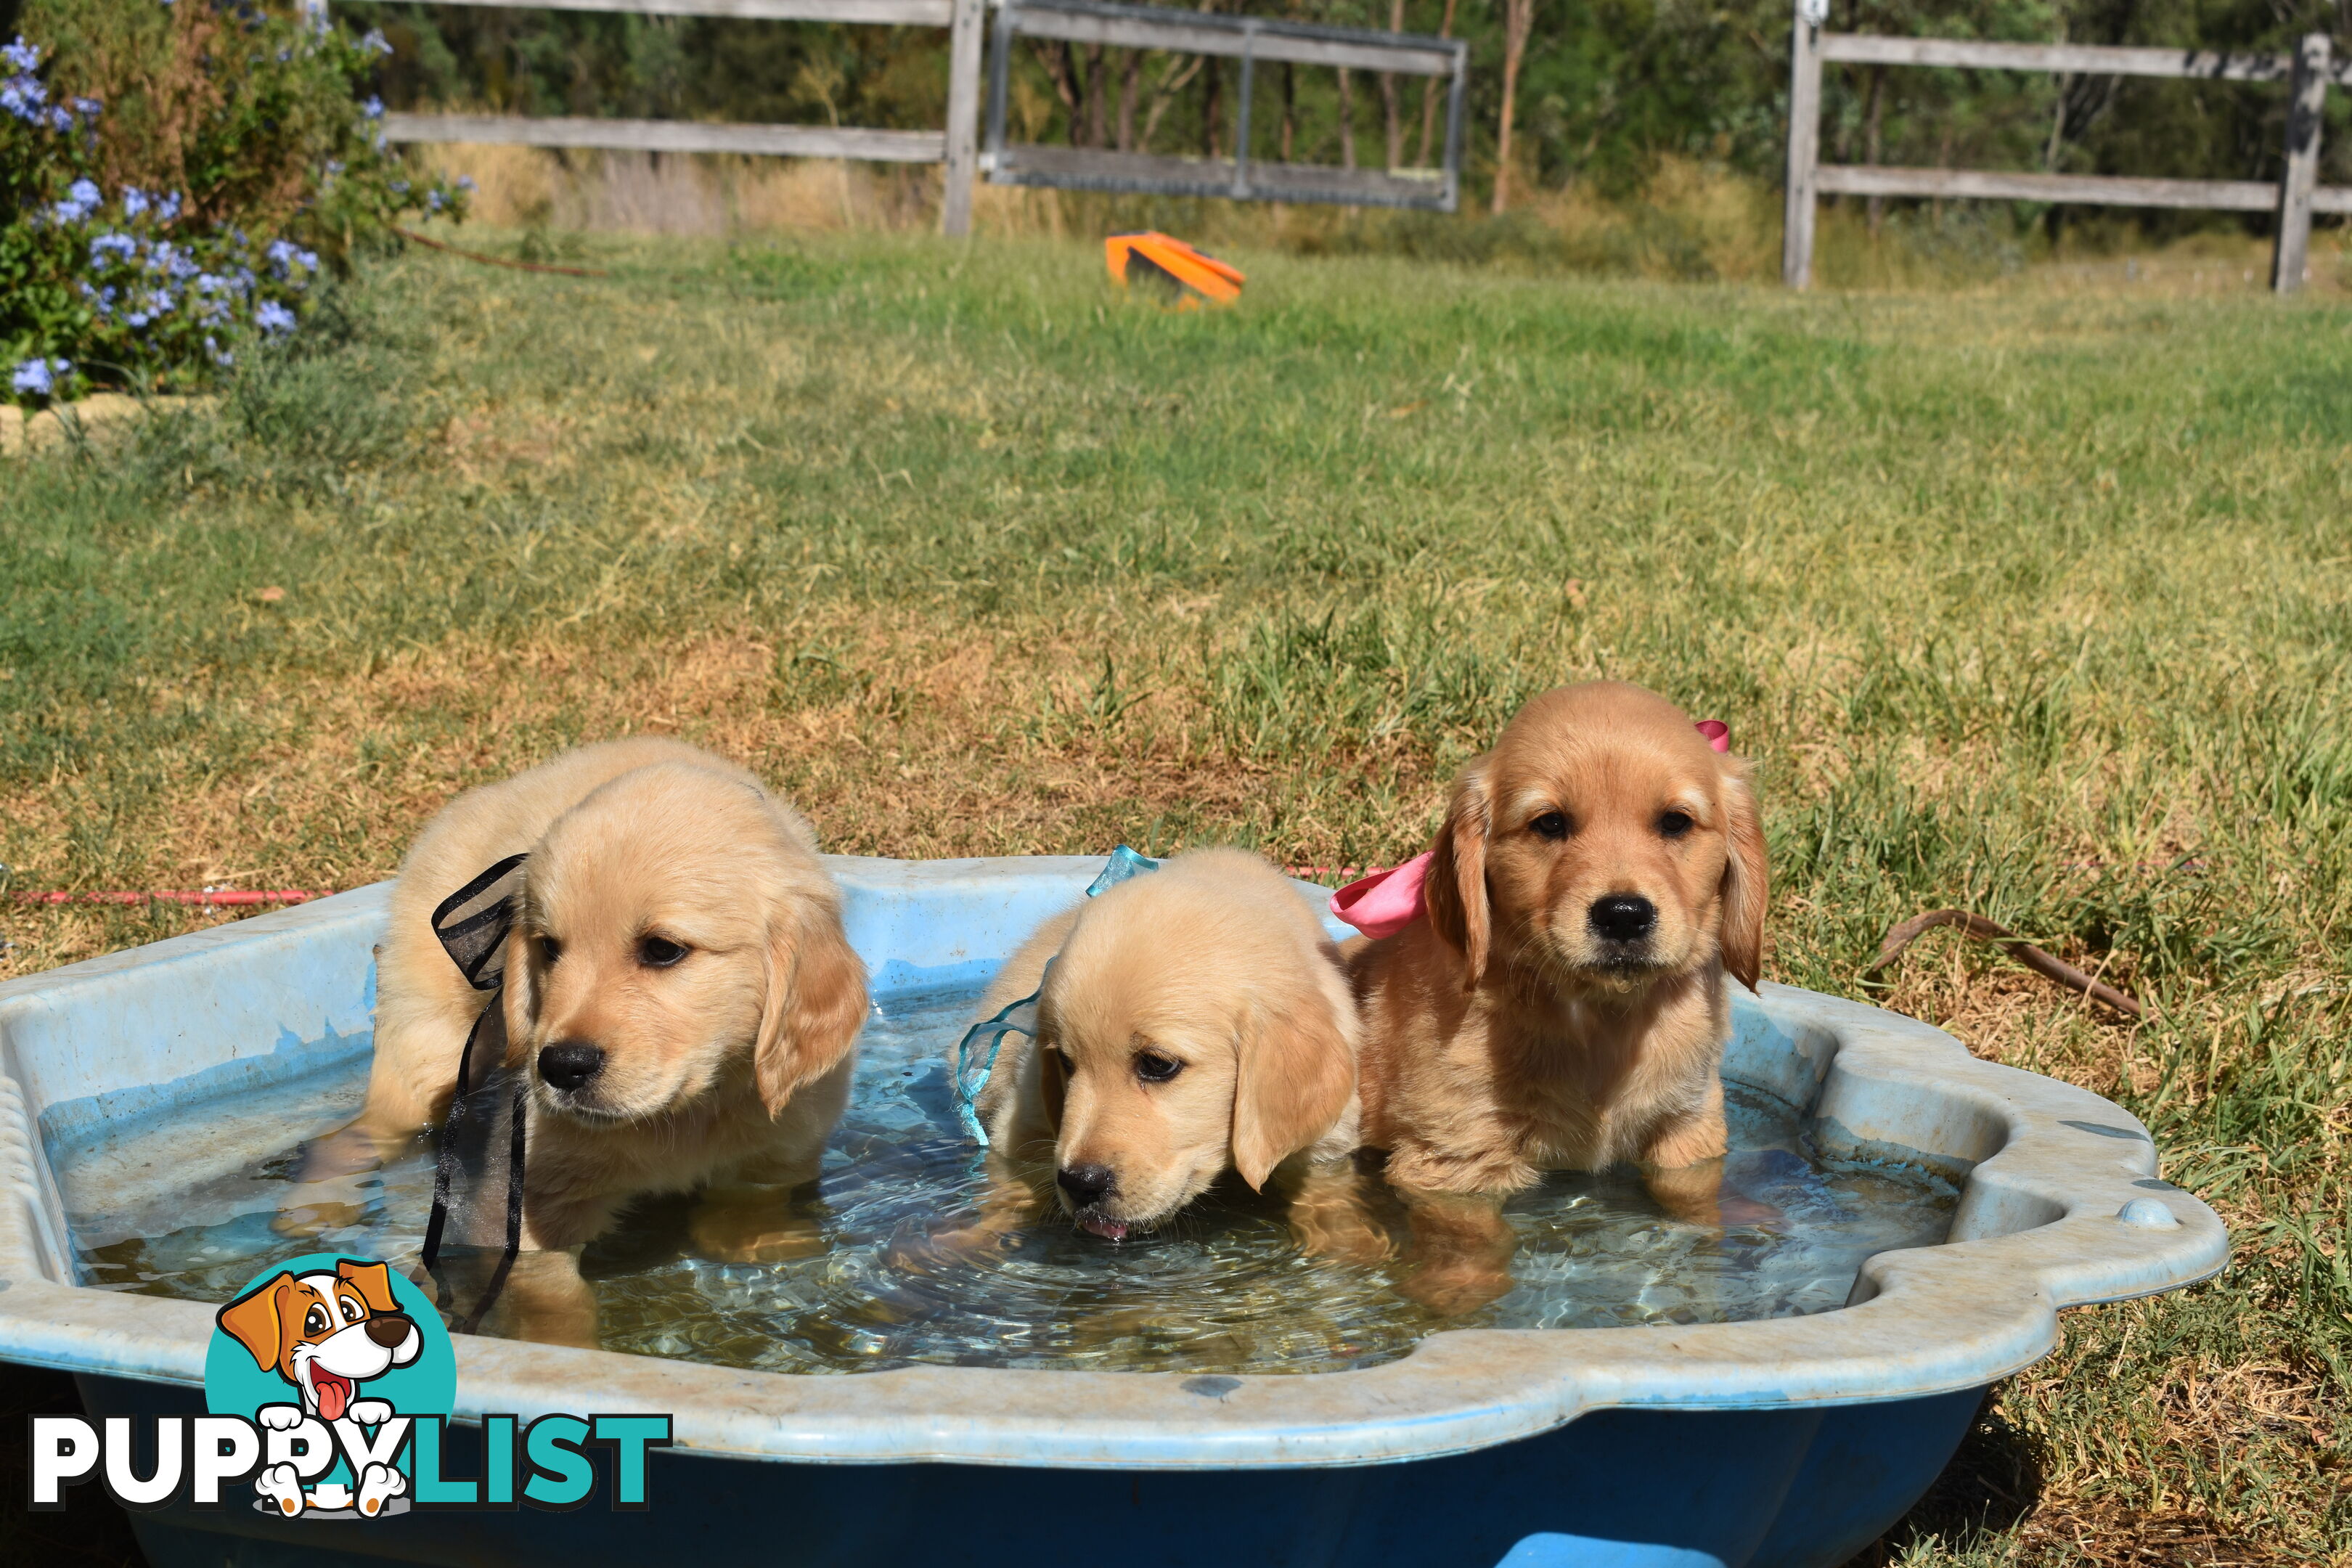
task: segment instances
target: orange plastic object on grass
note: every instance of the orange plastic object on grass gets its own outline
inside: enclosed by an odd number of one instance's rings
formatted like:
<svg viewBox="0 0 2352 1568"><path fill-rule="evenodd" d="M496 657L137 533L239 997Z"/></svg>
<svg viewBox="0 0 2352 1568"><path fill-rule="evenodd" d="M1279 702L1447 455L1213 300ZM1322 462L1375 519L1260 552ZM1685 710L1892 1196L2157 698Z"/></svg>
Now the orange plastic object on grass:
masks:
<svg viewBox="0 0 2352 1568"><path fill-rule="evenodd" d="M1238 299L1245 278L1238 268L1200 252L1184 242L1156 231L1113 235L1106 239L1106 261L1111 278L1122 287L1139 279L1160 283L1175 293L1179 309L1195 309L1202 300L1227 304Z"/></svg>

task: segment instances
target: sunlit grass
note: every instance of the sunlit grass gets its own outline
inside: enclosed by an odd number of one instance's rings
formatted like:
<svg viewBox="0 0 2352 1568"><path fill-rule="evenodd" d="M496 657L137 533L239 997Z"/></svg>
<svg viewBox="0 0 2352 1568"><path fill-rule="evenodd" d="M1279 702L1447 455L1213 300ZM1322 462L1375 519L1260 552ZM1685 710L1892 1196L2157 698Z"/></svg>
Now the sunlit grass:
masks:
<svg viewBox="0 0 2352 1568"><path fill-rule="evenodd" d="M2240 1260L2216 1287L2071 1316L2064 1352L2007 1387L1946 1486L1879 1557L1906 1563L2344 1561L2352 1526L2341 1492L2352 1286L2344 1265L2352 773L2346 697L2352 566L2352 311L2254 298L1788 296L1774 289L1513 280L1400 262L1254 256L1239 310L1172 315L1116 294L1090 247L866 237L728 249L589 240L602 281L522 276L431 259L378 266L304 356L252 370L215 416L155 421L134 449L0 467L0 850L13 887L351 886L390 874L408 833L447 794L595 735L665 729L740 756L792 791L838 849L910 857L1249 842L1297 865L1386 863L1423 846L1449 777L1527 695L1564 679L1621 675L1726 721L1759 766L1775 857L1774 977L1848 994L1891 921L1956 903L2017 927L2158 1006L2131 1029L1942 934L1919 944L1887 997L1999 1058L2116 1096L2151 1124L2179 1179L2232 1220ZM0 910L4 975L183 930L187 913Z"/></svg>

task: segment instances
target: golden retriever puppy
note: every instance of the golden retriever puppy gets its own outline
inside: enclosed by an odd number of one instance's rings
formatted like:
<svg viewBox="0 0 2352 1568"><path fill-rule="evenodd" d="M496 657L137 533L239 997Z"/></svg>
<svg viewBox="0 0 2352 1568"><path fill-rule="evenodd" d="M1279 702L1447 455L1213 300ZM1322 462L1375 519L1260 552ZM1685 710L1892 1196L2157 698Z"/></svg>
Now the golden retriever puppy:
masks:
<svg viewBox="0 0 2352 1568"><path fill-rule="evenodd" d="M850 1089L853 1044L867 1007L864 971L843 932L837 890L819 863L810 826L744 770L676 741L640 739L587 747L454 800L427 826L402 867L379 959L374 1060L366 1103L341 1152L327 1151L318 1163L351 1163L355 1140L383 1154L445 1115L467 1035L493 997L472 989L441 945L431 921L436 906L490 864L527 851L504 954L504 982L476 1056L530 1075L523 1246L571 1249L600 1234L633 1197L703 1189L709 1201L694 1221L698 1245L719 1256L755 1254L772 1241L782 1189L810 1179ZM495 1245L505 1205L478 1193L465 1240Z"/></svg>
<svg viewBox="0 0 2352 1568"><path fill-rule="evenodd" d="M1549 1170L1596 1170L1632 1160L1652 1170L1652 1192L1673 1210L1696 1209L1714 1190L1710 1172L1674 1173L1721 1156L1727 1147L1719 1061L1729 1030L1728 976L1753 988L1759 976L1768 888L1766 850L1744 763L1717 752L1688 717L1659 696L1625 683L1597 682L1556 689L1532 700L1458 779L1424 879L1425 917L1354 951L1350 965L1365 1026L1360 1093L1364 1142L1389 1151L1388 1178L1407 1193L1511 1193ZM1447 1204L1432 1229L1456 1237L1477 1227ZM1487 1240L1503 1240L1496 1213Z"/></svg>
<svg viewBox="0 0 2352 1568"><path fill-rule="evenodd" d="M1052 1162L1058 1201L1085 1231L1114 1240L1163 1225L1231 1168L1255 1190L1294 1156L1334 1158L1355 1149L1356 1011L1336 948L1290 881L1260 857L1235 849L1208 849L1181 855L1045 922L1006 963L979 1005L982 1019L1042 987L1034 1041L1011 1034L973 1106L998 1155ZM999 1164L986 1231L1009 1226L1024 1189Z"/></svg>

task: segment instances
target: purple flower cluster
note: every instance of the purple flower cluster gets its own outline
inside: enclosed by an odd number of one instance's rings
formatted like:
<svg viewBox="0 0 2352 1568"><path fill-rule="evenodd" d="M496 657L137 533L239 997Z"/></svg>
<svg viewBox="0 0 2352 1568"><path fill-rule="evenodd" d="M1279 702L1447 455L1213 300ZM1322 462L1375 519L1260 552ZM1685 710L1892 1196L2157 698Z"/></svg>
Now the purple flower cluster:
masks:
<svg viewBox="0 0 2352 1568"><path fill-rule="evenodd" d="M74 181L68 188L67 197L53 205L51 216L55 223L67 224L84 222L98 207L102 197L99 188L90 179L84 178Z"/></svg>
<svg viewBox="0 0 2352 1568"><path fill-rule="evenodd" d="M37 357L20 363L12 373L12 389L16 394L46 396L53 393L58 380L70 374L71 363L61 358L45 359Z"/></svg>
<svg viewBox="0 0 2352 1568"><path fill-rule="evenodd" d="M127 347L136 352L172 352L166 345L177 342L192 353L198 340L205 355L221 367L236 363L230 346L239 335L256 331L271 339L289 336L299 323L285 292L305 289L320 269L318 253L282 237L268 242L257 258L247 236L237 227L214 237L177 237L173 228L185 206L180 193L153 194L132 186L122 189L110 221L102 192L94 182L79 179L48 214L58 223L89 224L86 276L77 281L78 291L100 326L133 334Z"/></svg>
<svg viewBox="0 0 2352 1568"><path fill-rule="evenodd" d="M101 107L96 100L76 97L60 105L49 104L47 86L36 75L44 56L39 47L26 41L20 34L0 48L0 61L13 73L0 79L0 110L29 124L61 133L70 132L85 120L96 118Z"/></svg>
<svg viewBox="0 0 2352 1568"><path fill-rule="evenodd" d="M303 287L309 276L315 275L320 266L319 258L314 251L302 248L285 239L280 238L271 242L265 251L273 276L299 289Z"/></svg>

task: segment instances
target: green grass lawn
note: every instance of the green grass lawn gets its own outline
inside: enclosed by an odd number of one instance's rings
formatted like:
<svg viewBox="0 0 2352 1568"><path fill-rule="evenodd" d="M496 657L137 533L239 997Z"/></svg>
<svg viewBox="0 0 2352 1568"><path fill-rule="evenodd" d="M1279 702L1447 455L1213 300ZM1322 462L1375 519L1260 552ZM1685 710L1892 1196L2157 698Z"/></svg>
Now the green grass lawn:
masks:
<svg viewBox="0 0 2352 1568"><path fill-rule="evenodd" d="M2238 1258L2221 1282L2155 1301L2071 1312L2061 1353L2002 1388L1937 1493L1864 1563L2352 1563L2347 1048L2352 980L2352 310L2256 298L2123 300L2034 291L1903 298L1515 279L1396 262L1256 257L1238 310L1176 315L1117 296L1092 247L848 239L738 248L592 243L603 280L515 275L429 256L373 267L294 357L248 368L215 411L159 418L115 452L0 464L0 853L12 888L349 887L389 875L412 830L447 795L594 736L672 731L741 758L793 792L838 850L914 857L1250 843L1296 865L1385 864L1423 847L1452 772L1533 691L1599 674L1638 679L1730 726L1759 768L1775 863L1772 977L1847 994L1891 921L1946 904L1985 912L2154 1003L2153 1020L2131 1028L1943 931L1915 947L1885 997L1996 1058L2114 1095L2155 1129L2168 1169L2231 1219ZM0 977L171 934L202 916L0 906Z"/></svg>

